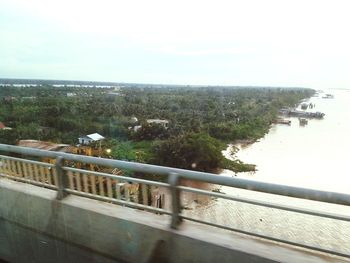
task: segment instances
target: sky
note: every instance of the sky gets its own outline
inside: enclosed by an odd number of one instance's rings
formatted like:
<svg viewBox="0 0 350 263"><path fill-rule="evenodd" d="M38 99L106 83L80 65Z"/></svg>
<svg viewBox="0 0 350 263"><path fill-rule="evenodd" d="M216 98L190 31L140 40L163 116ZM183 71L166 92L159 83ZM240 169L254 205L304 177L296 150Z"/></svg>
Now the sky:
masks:
<svg viewBox="0 0 350 263"><path fill-rule="evenodd" d="M330 0L250 0L234 1L158 0L136 1L100 0L96 1L82 0L0 0L0 77L106 81L144 83L182 84L205 85L292 86L316 88L350 88L350 17L348 13L350 1Z"/></svg>

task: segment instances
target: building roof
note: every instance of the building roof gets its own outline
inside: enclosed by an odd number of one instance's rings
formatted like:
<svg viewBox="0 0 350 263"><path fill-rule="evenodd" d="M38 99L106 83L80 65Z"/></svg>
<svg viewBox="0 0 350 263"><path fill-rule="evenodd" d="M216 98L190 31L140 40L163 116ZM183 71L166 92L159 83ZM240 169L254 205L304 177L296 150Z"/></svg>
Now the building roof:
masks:
<svg viewBox="0 0 350 263"><path fill-rule="evenodd" d="M97 133L92 133L94 134L90 134L85 137L87 137L95 141L97 141L105 139L106 138L101 135Z"/></svg>
<svg viewBox="0 0 350 263"><path fill-rule="evenodd" d="M97 133L94 133L92 134L81 136L78 138L81 139L88 140L97 141L105 139L106 138L101 135Z"/></svg>
<svg viewBox="0 0 350 263"><path fill-rule="evenodd" d="M169 123L169 121L168 120L154 119L149 119L148 118L147 123Z"/></svg>
<svg viewBox="0 0 350 263"><path fill-rule="evenodd" d="M135 117L131 117L131 119L130 120L134 122L138 122L138 119Z"/></svg>
<svg viewBox="0 0 350 263"><path fill-rule="evenodd" d="M74 151L73 150L74 147L67 144L57 144L50 142L41 141L37 140L21 140L16 144L19 146L32 148L44 150L53 151L66 152L70 153Z"/></svg>

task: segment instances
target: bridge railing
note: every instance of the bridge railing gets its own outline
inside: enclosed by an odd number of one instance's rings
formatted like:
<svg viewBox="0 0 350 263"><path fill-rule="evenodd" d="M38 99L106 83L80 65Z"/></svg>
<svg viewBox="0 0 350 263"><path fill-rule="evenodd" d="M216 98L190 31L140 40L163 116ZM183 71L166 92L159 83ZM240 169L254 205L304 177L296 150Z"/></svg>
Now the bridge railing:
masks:
<svg viewBox="0 0 350 263"><path fill-rule="evenodd" d="M147 210L158 214L171 215L171 227L175 229L180 225L182 220L188 220L259 237L350 258L350 195L337 193L261 182L201 172L131 162L50 151L0 144L0 151L4 153L0 158L0 175L10 179L53 189L57 191L57 199L62 199L69 194L73 194L139 209ZM116 168L129 171L161 176L162 180L153 180L92 170L91 165L102 167ZM168 206L160 205L154 205L151 194L154 189L162 189L162 193L169 197ZM220 187L233 189L225 192L220 191ZM55 163L42 162L43 158L51 160ZM196 183L187 185L184 181ZM299 200L306 200L301 205ZM200 200L207 200L203 204ZM186 207L189 202L192 206ZM267 193L269 198L264 198ZM217 188L208 187L213 185Z"/></svg>

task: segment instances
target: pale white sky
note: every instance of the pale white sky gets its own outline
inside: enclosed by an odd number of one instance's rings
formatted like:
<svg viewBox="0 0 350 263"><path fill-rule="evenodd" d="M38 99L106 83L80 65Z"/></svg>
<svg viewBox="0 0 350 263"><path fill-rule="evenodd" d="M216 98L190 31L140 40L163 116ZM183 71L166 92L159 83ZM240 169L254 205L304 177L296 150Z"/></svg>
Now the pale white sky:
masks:
<svg viewBox="0 0 350 263"><path fill-rule="evenodd" d="M350 20L350 1L328 0L280 0L204 1L178 0L174 1L160 0L137 1L133 0L124 1L108 0L89 1L77 0L0 0L0 77L26 78L65 79L181 84L301 86L315 88L350 88L350 36L349 32Z"/></svg>

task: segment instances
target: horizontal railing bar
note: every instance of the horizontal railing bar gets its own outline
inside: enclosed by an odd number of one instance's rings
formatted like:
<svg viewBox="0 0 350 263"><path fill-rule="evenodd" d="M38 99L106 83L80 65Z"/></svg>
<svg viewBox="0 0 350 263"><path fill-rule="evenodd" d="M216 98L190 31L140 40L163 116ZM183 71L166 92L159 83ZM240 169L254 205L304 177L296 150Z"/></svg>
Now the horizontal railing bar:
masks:
<svg viewBox="0 0 350 263"><path fill-rule="evenodd" d="M316 247L304 244L294 242L273 237L255 233L242 230L239 229L217 224L202 220L189 217L183 215L179 215L179 217L185 220L191 221L223 229L236 232L239 233L252 236L269 240L277 242L283 243L294 246L301 247L306 249L315 250L320 252L327 253L337 256L348 258L350 258L350 254L346 254L336 251L325 249L320 247Z"/></svg>
<svg viewBox="0 0 350 263"><path fill-rule="evenodd" d="M213 197L221 198L233 201L250 204L260 206L276 209L305 214L327 218L345 221L350 222L350 216L343 215L326 212L309 209L286 205L262 201L259 201L252 199L241 197L235 197L231 195L223 194L189 187L179 186L178 188L183 191L191 192L194 193L201 194Z"/></svg>
<svg viewBox="0 0 350 263"><path fill-rule="evenodd" d="M131 177L116 175L105 173L87 170L69 167L62 167L63 170L68 171L83 173L89 174L97 176L101 176L108 177L112 179L119 179L125 181L130 181L132 182L145 184L164 187L169 187L169 184L155 181L153 181L142 179Z"/></svg>
<svg viewBox="0 0 350 263"><path fill-rule="evenodd" d="M57 190L57 187L53 185L48 184L36 181L24 178L12 176L5 174L1 173L0 176L1 177L7 178L13 180L18 181L35 185L52 189L53 190Z"/></svg>
<svg viewBox="0 0 350 263"><path fill-rule="evenodd" d="M42 162L31 160L20 158L12 157L10 156L0 155L0 159L6 159L10 160L19 161L25 163L35 164L44 166L49 167L54 167L54 165L49 163Z"/></svg>
<svg viewBox="0 0 350 263"><path fill-rule="evenodd" d="M75 190L70 189L68 188L64 188L65 192L72 194L90 198L102 201L105 201L129 207L134 208L146 210L154 212L161 214L171 215L172 214L171 212L166 210L140 204L131 202L129 202L113 198L95 195L94 194L86 193Z"/></svg>
<svg viewBox="0 0 350 263"><path fill-rule="evenodd" d="M183 178L234 187L263 192L277 194L338 204L344 204L349 205L350 196L345 194L335 193L281 185L257 182L238 178L225 177L207 173L190 171L186 170L159 166L92 157L84 156L19 147L0 144L0 150L15 152L22 154L54 158L61 156L67 160L90 163L142 172L164 175L168 175L168 173L178 173ZM204 190L180 186L180 190L209 195L215 197L262 206L313 215L348 221L350 218L328 213L321 213L315 210L303 209L266 202L267 203L244 198L237 198L229 195L211 192ZM350 258L350 255L317 247L302 244L254 233L188 217L179 214L180 218L216 227L271 240L331 254L344 257ZM171 215L173 213L162 209L156 208L144 205L78 191L66 188L65 192L94 199L118 204L133 208L143 209L161 214ZM152 184L169 188L168 184L141 179L96 172L68 167L64 167L65 170L74 171L130 181L148 184ZM1 177L45 187L57 190L56 186L27 179L4 174L0 174ZM13 157L0 155L0 158L14 160L26 163L30 163L50 167L54 167L54 165L46 163ZM24 153L19 148L29 149L31 153ZM2 146L12 148L4 150ZM287 188L287 192L281 193L276 193L286 190Z"/></svg>
<svg viewBox="0 0 350 263"><path fill-rule="evenodd" d="M87 156L41 150L31 148L0 144L0 151L12 152L21 154L55 158L61 155L64 159L74 161L95 164L146 173L163 175L167 175L172 173L179 174L182 178L222 185L249 190L292 197L337 204L350 206L350 195L339 193L289 186L262 182L239 178L235 178L217 175L208 173L192 171L182 169L131 162L109 159Z"/></svg>

